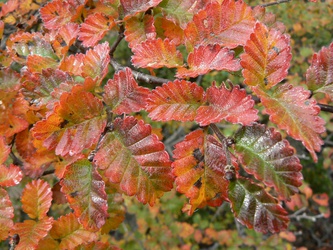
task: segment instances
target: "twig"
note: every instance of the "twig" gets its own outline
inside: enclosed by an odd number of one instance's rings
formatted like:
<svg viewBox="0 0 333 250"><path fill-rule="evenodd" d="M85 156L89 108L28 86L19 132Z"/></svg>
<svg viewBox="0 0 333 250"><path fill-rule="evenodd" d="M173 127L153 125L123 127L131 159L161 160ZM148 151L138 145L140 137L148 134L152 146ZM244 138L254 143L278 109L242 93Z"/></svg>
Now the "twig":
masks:
<svg viewBox="0 0 333 250"><path fill-rule="evenodd" d="M229 153L227 142L227 138L224 136L216 125L216 124L213 123L209 125L210 127L219 139L221 142L225 151L226 155L227 165L232 165L231 162L230 151Z"/></svg>
<svg viewBox="0 0 333 250"><path fill-rule="evenodd" d="M290 2L292 0L278 0L275 2L268 3L264 4L262 4L259 6L266 7L276 5L278 4Z"/></svg>
<svg viewBox="0 0 333 250"><path fill-rule="evenodd" d="M137 81L141 81L145 82L149 84L161 84L169 82L170 80L153 76L139 72L136 71L132 69L132 73L134 77ZM112 56L110 62L115 71L123 70L127 67L121 66Z"/></svg>
<svg viewBox="0 0 333 250"><path fill-rule="evenodd" d="M310 220L314 222L318 219L323 218L324 218L324 216L323 214L313 215L307 215L305 212L307 208L305 207L302 208L298 210L294 213L290 215L289 214L289 218L293 218L297 220L298 221L302 219L305 219Z"/></svg>
<svg viewBox="0 0 333 250"><path fill-rule="evenodd" d="M117 47L124 37L125 37L124 32L124 27L122 24L119 29L119 34L116 40L111 47L110 50L109 54L112 59L113 57L113 55Z"/></svg>
<svg viewBox="0 0 333 250"><path fill-rule="evenodd" d="M320 107L321 111L325 111L328 112L333 113L333 106L322 104L318 103L316 104Z"/></svg>

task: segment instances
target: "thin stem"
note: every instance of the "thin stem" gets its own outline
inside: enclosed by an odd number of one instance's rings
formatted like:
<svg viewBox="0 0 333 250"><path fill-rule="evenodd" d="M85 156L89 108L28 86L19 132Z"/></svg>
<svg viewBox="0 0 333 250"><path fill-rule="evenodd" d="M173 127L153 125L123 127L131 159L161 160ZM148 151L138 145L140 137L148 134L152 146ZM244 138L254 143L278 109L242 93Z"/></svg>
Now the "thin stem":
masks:
<svg viewBox="0 0 333 250"><path fill-rule="evenodd" d="M124 27L122 24L119 29L119 34L116 40L111 47L110 50L109 55L110 53L110 57L113 57L113 55L117 47L124 37L125 37L124 32Z"/></svg>
<svg viewBox="0 0 333 250"><path fill-rule="evenodd" d="M325 111L328 112L333 113L333 106L322 104L318 103L316 104L320 107L321 111Z"/></svg>
<svg viewBox="0 0 333 250"><path fill-rule="evenodd" d="M259 6L266 7L276 5L283 3L286 3L292 1L290 0L277 0L277 1L269 3L263 4L262 4Z"/></svg>
<svg viewBox="0 0 333 250"><path fill-rule="evenodd" d="M149 84L161 84L169 82L170 80L153 76L139 72L136 71L132 69L132 73L134 77L137 81L141 81L145 82ZM120 65L115 59L111 57L110 63L115 70L116 71L122 70L126 68L126 67Z"/></svg>
<svg viewBox="0 0 333 250"><path fill-rule="evenodd" d="M216 126L217 125L213 123L209 125L210 127L216 135L221 142L224 148L226 155L227 165L231 165L231 159L229 149L228 151L227 139L221 132L219 128Z"/></svg>

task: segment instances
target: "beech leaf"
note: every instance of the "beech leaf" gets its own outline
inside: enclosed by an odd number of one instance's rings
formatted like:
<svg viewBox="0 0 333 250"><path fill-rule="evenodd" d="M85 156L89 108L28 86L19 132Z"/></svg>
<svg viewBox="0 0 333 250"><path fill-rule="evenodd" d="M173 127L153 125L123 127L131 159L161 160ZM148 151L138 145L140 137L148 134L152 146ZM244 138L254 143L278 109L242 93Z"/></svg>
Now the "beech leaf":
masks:
<svg viewBox="0 0 333 250"><path fill-rule="evenodd" d="M246 92L243 88L242 90L237 86L232 87L229 91L223 83L218 89L213 82L213 86L209 87L206 92L206 101L209 105L200 106L197 111L197 115L195 119L201 126L205 126L210 124L219 122L222 120L226 120L233 123L239 123L243 125L248 125L252 123L258 119L257 110L253 108L254 102L251 96L246 94Z"/></svg>
<svg viewBox="0 0 333 250"><path fill-rule="evenodd" d="M267 186L274 187L275 191L279 194L279 197L286 200L290 200L290 196L298 192L298 187L302 185L302 176L301 171L302 167L299 160L295 154L295 149L292 148L287 140L282 140L281 134L273 128L266 129L264 125L258 125L260 124L249 127L244 127L237 132L235 136L235 149L238 156L246 171L251 174L254 174L257 180L263 181Z"/></svg>
<svg viewBox="0 0 333 250"><path fill-rule="evenodd" d="M83 149L88 148L98 141L100 135L104 129L106 122L103 116L103 105L101 101L88 92L74 92L70 93L64 93L60 99L60 103L55 108L54 112L50 114L47 118L37 122L32 130L35 138L42 141L45 147L50 150L55 150L55 153L62 156L79 154Z"/></svg>
<svg viewBox="0 0 333 250"><path fill-rule="evenodd" d="M265 107L266 112L270 115L270 120L279 126L279 128L286 130L289 135L295 139L302 141L303 145L307 148L315 162L317 161L317 157L314 151L320 151L323 142L319 135L325 131L324 120L318 116L320 109L316 104L315 99L309 99L311 93L301 87L294 87L289 84L285 84L278 87L270 97L268 94L262 92L258 93L261 98L261 102Z"/></svg>
<svg viewBox="0 0 333 250"><path fill-rule="evenodd" d="M0 165L0 186L8 187L17 185L22 179L23 175L19 167L12 164L11 163L9 167L3 166L5 165Z"/></svg>
<svg viewBox="0 0 333 250"><path fill-rule="evenodd" d="M145 41L145 40L154 39L156 38L156 30L154 24L154 17L151 15L146 15L142 18L140 18L136 16L134 16L126 20L125 25L125 30L124 34L125 36L125 40L129 43L129 47L132 48L141 43Z"/></svg>
<svg viewBox="0 0 333 250"><path fill-rule="evenodd" d="M288 35L284 34L277 30L273 29L268 30L268 28L263 24L257 22L255 28L244 48L245 52L241 56L241 64L244 69L242 73L245 79L244 82L250 86L256 86L268 89L280 82L287 76L291 58L291 54L290 39Z"/></svg>
<svg viewBox="0 0 333 250"><path fill-rule="evenodd" d="M80 40L83 41L82 44L84 47L94 46L103 38L105 34L115 26L115 22L114 22L113 18L108 17L102 13L94 13L96 14L89 15L80 26L80 30L78 35Z"/></svg>
<svg viewBox="0 0 333 250"><path fill-rule="evenodd" d="M132 62L134 66L144 68L157 68L166 67L171 68L181 66L183 62L182 54L176 49L176 45L168 39L163 40L160 38L156 39L151 39L141 43L131 49L134 54L132 57Z"/></svg>
<svg viewBox="0 0 333 250"><path fill-rule="evenodd" d="M249 228L253 228L257 231L264 233L270 232L275 233L285 230L289 221L288 214L282 207L277 200L264 190L264 188L244 178L239 178L235 181L229 183L229 197L231 208L236 218L243 224Z"/></svg>
<svg viewBox="0 0 333 250"><path fill-rule="evenodd" d="M108 81L104 88L105 89L103 97L104 102L111 107L113 113L118 114L128 114L132 112L138 112L145 108L149 92L149 89L139 86L133 77L132 72L130 68L125 68L125 70L118 71L115 75L113 79Z"/></svg>
<svg viewBox="0 0 333 250"><path fill-rule="evenodd" d="M47 218L47 217L43 219L38 221L30 220L25 220L24 222L20 223L16 223L12 229L11 230L10 234L13 235L17 234L18 235L20 240L18 245L16 245L15 250L17 250L36 249L40 240L46 237L52 226L53 220L53 218Z"/></svg>
<svg viewBox="0 0 333 250"><path fill-rule="evenodd" d="M22 208L25 213L27 213L30 218L40 220L46 217L48 211L51 206L52 198L52 193L49 184L41 179L31 181L27 184L23 190L21 200L22 204Z"/></svg>
<svg viewBox="0 0 333 250"><path fill-rule="evenodd" d="M6 190L5 190L0 187L0 226L1 224L0 231L0 241L4 240L8 237L8 233L13 226L14 224L12 220L14 216L14 209L11 201Z"/></svg>
<svg viewBox="0 0 333 250"><path fill-rule="evenodd" d="M311 65L308 69L306 75L306 83L309 89L310 90L315 93L319 92L327 94L330 96L331 100L333 100L333 44L332 42L328 48L324 47L317 53L313 55Z"/></svg>
<svg viewBox="0 0 333 250"><path fill-rule="evenodd" d="M140 12L144 12L151 8L155 7L163 0L120 0L120 2L123 8L124 12L124 19L125 21L132 16Z"/></svg>
<svg viewBox="0 0 333 250"><path fill-rule="evenodd" d="M240 70L240 66L239 61L234 58L234 52L226 48L222 48L220 45L216 44L214 45L207 45L196 47L193 52L188 55L188 60L187 60L189 68L178 68L177 72L176 77L182 78L189 77L196 77L199 75L203 75L212 70L216 70L235 71Z"/></svg>
<svg viewBox="0 0 333 250"><path fill-rule="evenodd" d="M175 145L174 156L175 160L172 164L173 172L176 177L176 188L178 192L183 193L189 198L191 207L189 211L189 216L197 209L207 205L216 206L220 206L223 201L227 199L227 192L229 181L224 178L224 168L227 164L227 162L224 148L213 136L205 134L203 130L199 129L188 134L183 141Z"/></svg>
<svg viewBox="0 0 333 250"><path fill-rule="evenodd" d="M162 87L157 87L149 96L146 109L149 113L149 117L154 120L163 121L175 120L182 121L193 121L196 115L196 112L199 106L203 104L204 100L204 92L203 88L194 83L189 82L184 80L176 80L173 82L169 82L162 85Z"/></svg>
<svg viewBox="0 0 333 250"><path fill-rule="evenodd" d="M41 73L43 69L51 68L55 69L58 65L57 59L56 61L55 59L48 57L44 57L37 55L28 55L26 64L29 71L33 72L37 72Z"/></svg>
<svg viewBox="0 0 333 250"><path fill-rule="evenodd" d="M98 239L97 233L84 229L82 225L78 221L73 213L69 213L68 215L62 216L56 221L54 221L50 234L52 238L60 242L59 249L72 249L79 245L93 241Z"/></svg>
<svg viewBox="0 0 333 250"><path fill-rule="evenodd" d="M85 229L90 230L98 230L104 225L107 214L107 196L105 190L105 184L101 176L97 171L95 166L89 161L84 159L75 162L67 167L61 182L61 191L65 194L68 201L76 216Z"/></svg>
<svg viewBox="0 0 333 250"><path fill-rule="evenodd" d="M218 44L225 47L234 48L240 45L244 45L252 32L255 23L251 8L243 1L225 0L220 4L217 2L210 3L202 10L193 16L193 21L189 22L185 30L186 44L189 48L199 45Z"/></svg>
<svg viewBox="0 0 333 250"><path fill-rule="evenodd" d="M156 199L161 197L163 193L172 189L173 181L173 176L171 172L171 164L168 153L164 149L164 144L158 140L157 136L151 133L151 125L144 124L143 120L137 120L133 117L126 117L123 119L117 118L114 122L113 126L114 130L104 136L99 150L95 156L94 161L101 170L105 170L104 174L111 183L119 183L121 190L125 193L130 196L136 195L137 199L144 204L149 203L151 206L154 205Z"/></svg>

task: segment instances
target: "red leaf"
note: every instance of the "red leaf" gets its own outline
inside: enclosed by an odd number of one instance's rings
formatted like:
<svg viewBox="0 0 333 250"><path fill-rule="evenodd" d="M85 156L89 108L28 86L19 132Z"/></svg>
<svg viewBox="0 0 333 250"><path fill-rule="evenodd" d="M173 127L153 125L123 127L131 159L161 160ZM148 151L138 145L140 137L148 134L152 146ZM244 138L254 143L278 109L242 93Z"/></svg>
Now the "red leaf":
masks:
<svg viewBox="0 0 333 250"><path fill-rule="evenodd" d="M219 122L224 119L230 122L235 123L239 123L243 125L248 125L252 123L258 119L257 110L253 108L254 102L251 96L246 94L246 92L244 89L240 90L239 86L235 86L229 91L223 83L220 88L213 86L207 89L207 101L210 106L200 106L197 111L197 115L195 119L201 126L205 126L210 124Z"/></svg>
<svg viewBox="0 0 333 250"><path fill-rule="evenodd" d="M65 42L68 45L66 46L71 46L75 41L79 33L79 25L75 23L69 23L63 26L59 29L59 34ZM63 54L65 54L64 52Z"/></svg>
<svg viewBox="0 0 333 250"><path fill-rule="evenodd" d="M289 84L284 84L277 88L274 93L270 96L262 92L258 93L261 98L261 102L265 107L267 112L270 116L271 121L278 125L279 128L286 130L289 135L295 139L302 141L303 144L310 152L314 161L317 161L317 157L314 151L320 151L323 142L319 135L325 131L324 120L318 116L320 109L316 104L315 99L309 99L310 92L300 87L294 87Z"/></svg>
<svg viewBox="0 0 333 250"><path fill-rule="evenodd" d="M132 112L138 112L145 108L147 98L150 91L146 88L139 86L133 77L132 72L130 68L125 68L125 70L119 71L114 75L114 79L108 81L104 88L105 89L103 97L104 102L111 107L113 113L120 115L124 113L128 114Z"/></svg>
<svg viewBox="0 0 333 250"><path fill-rule="evenodd" d="M244 45L252 32L255 22L252 13L251 8L242 1L224 0L221 5L219 3L215 2L209 4L202 10L193 16L193 21L189 23L184 31L186 38L188 47L194 47L197 45L218 44L225 47L234 48L240 45Z"/></svg>
<svg viewBox="0 0 333 250"><path fill-rule="evenodd" d="M330 95L331 100L333 100L333 66L332 68L333 62L333 44L332 42L328 48L324 47L317 53L313 55L311 66L308 69L306 75L306 83L309 89L310 90L315 93L320 92Z"/></svg>
<svg viewBox="0 0 333 250"><path fill-rule="evenodd" d="M290 200L290 196L298 192L298 187L302 185L302 176L301 171L302 167L299 160L295 154L295 149L291 147L287 140L282 140L281 134L272 128L266 129L264 125L254 125L250 127L244 127L237 132L235 136L235 149L238 156L246 171L251 174L254 174L257 180L263 181L264 184L270 187L273 187L281 199Z"/></svg>
<svg viewBox="0 0 333 250"><path fill-rule="evenodd" d="M79 9L78 6L73 7L68 1L58 0L52 0L54 1L50 2L40 9L40 14L43 21L44 26L48 29L52 30L56 30L60 28L68 23L74 19L76 14Z"/></svg>
<svg viewBox="0 0 333 250"><path fill-rule="evenodd" d="M63 59L60 63L59 68L61 70L72 75L73 75L77 76L82 74L82 67L85 56L84 54L78 53L79 54L71 55Z"/></svg>
<svg viewBox="0 0 333 250"><path fill-rule="evenodd" d="M154 17L151 15L146 15L142 18L140 18L136 16L134 16L126 20L125 25L125 40L129 43L129 47L132 48L146 40L152 40L156 38L156 32L154 24Z"/></svg>
<svg viewBox="0 0 333 250"><path fill-rule="evenodd" d="M223 201L227 199L227 191L229 182L224 177L224 168L227 164L224 147L212 136L204 134L203 130L197 130L187 135L183 141L175 145L174 155L175 161L172 163L173 171L176 177L176 185L177 191L186 195L190 200L191 207L189 211L190 216L197 209L207 205L216 206L220 206Z"/></svg>
<svg viewBox="0 0 333 250"><path fill-rule="evenodd" d="M234 58L234 52L226 48L222 48L219 44L212 45L200 46L194 49L195 50L188 55L188 63L189 69L183 68L178 68L177 72L176 77L180 78L191 77L195 77L199 75L203 75L212 70L216 70L235 71L240 70L240 66L239 61Z"/></svg>
<svg viewBox="0 0 333 250"><path fill-rule="evenodd" d="M88 160L84 159L75 162L67 167L61 182L62 189L61 190L65 195L75 215L83 225L84 228L88 230L98 230L104 225L107 214L107 196L105 190L105 184L101 176L93 165Z"/></svg>
<svg viewBox="0 0 333 250"><path fill-rule="evenodd" d="M164 30L164 36L174 43L177 47L178 46L184 43L184 32L182 28L177 24L176 24L172 21L167 20L166 18L162 18L161 21L161 26ZM183 4L186 1L182 1ZM186 16L188 15L184 15L182 16Z"/></svg>
<svg viewBox="0 0 333 250"><path fill-rule="evenodd" d="M12 219L14 216L14 209L12 205L12 203L8 195L6 190L0 188L0 226L1 224L0 231L0 241L1 241L5 240L8 236L8 234L9 230L13 227L14 223L13 223Z"/></svg>
<svg viewBox="0 0 333 250"><path fill-rule="evenodd" d="M41 121L37 122L32 130L33 135L37 140L41 140L46 148L50 150L55 150L55 153L62 156L79 154L83 149L91 147L95 143L96 143L106 124L103 114L103 105L101 101L88 92L77 92L75 93L65 93L61 96L59 104L55 108L54 112L50 114L47 118Z"/></svg>
<svg viewBox="0 0 333 250"><path fill-rule="evenodd" d="M163 0L120 0L122 6L124 11L124 19L125 21L132 16L140 12L144 12L151 8L155 7Z"/></svg>
<svg viewBox="0 0 333 250"><path fill-rule="evenodd" d="M5 165L0 165L0 186L8 187L17 185L22 179L22 173L19 167L12 164L11 163L9 167L3 166Z"/></svg>
<svg viewBox="0 0 333 250"><path fill-rule="evenodd" d="M19 250L36 249L40 240L46 237L52 226L53 220L53 218L45 218L39 221L29 220L25 220L24 222L15 224L10 233L12 235L18 234L20 239L19 243L15 248L15 250Z"/></svg>
<svg viewBox="0 0 333 250"><path fill-rule="evenodd" d="M46 217L47 213L51 206L52 198L52 194L51 189L48 183L40 179L34 180L26 185L22 193L21 202L22 200L22 208L25 213L27 213L30 218L40 220Z"/></svg>
<svg viewBox="0 0 333 250"><path fill-rule="evenodd" d="M287 213L275 199L260 186L247 179L239 178L237 180L229 183L229 197L232 210L236 218L243 224L249 228L253 228L257 231L265 233L269 232L274 233L285 230L289 221Z"/></svg>
<svg viewBox="0 0 333 250"><path fill-rule="evenodd" d="M83 40L82 45L86 47L93 46L94 46L103 38L105 34L115 26L115 22L114 22L113 18L108 17L101 13L94 13L96 14L89 15L81 25L80 27L79 38L82 42Z"/></svg>
<svg viewBox="0 0 333 250"><path fill-rule="evenodd" d="M86 52L86 54L83 60L83 63L81 67L82 75L84 77L90 77L93 79L97 78L101 81L106 75L108 71L108 65L110 61L110 57L109 54L110 50L109 45L107 42L102 43L104 44L99 44Z"/></svg>
<svg viewBox="0 0 333 250"><path fill-rule="evenodd" d="M169 82L162 85L162 87L157 87L149 96L146 109L149 113L149 117L154 120L163 121L175 120L182 121L193 121L196 115L197 110L199 106L203 104L204 100L204 92L203 88L194 83L189 82L184 80L176 80L173 82Z"/></svg>
<svg viewBox="0 0 333 250"><path fill-rule="evenodd" d="M155 40L148 40L134 47L132 50L134 54L132 57L132 63L137 67L148 68L146 67L153 68L157 68L166 67L171 68L183 65L183 59L181 54L176 48L175 44L168 39L163 40L159 38Z"/></svg>
<svg viewBox="0 0 333 250"><path fill-rule="evenodd" d="M312 197L312 198L315 202L321 206L327 206L325 207L329 206L329 196L325 193L321 193L323 194L314 194Z"/></svg>
<svg viewBox="0 0 333 250"><path fill-rule="evenodd" d="M141 120L137 121L134 117L125 117L124 120L118 118L113 122L114 130L106 135L102 140L100 149L96 154L94 161L100 169L105 170L105 175L111 182L120 184L120 189L130 196L136 195L139 201L145 204L148 202L151 206L154 205L156 199L161 197L164 192L172 190L173 178L171 171L169 156L164 147L163 143L158 140L157 136L151 133L151 126L146 124Z"/></svg>
<svg viewBox="0 0 333 250"><path fill-rule="evenodd" d="M254 30L244 48L245 53L241 55L241 64L244 69L242 73L243 73L245 79L245 83L250 86L257 86L259 87L268 89L280 82L287 76L291 58L290 39L288 35L284 35L274 29L268 30L264 24L257 23Z"/></svg>
<svg viewBox="0 0 333 250"><path fill-rule="evenodd" d="M4 136L0 136L0 165L4 163L7 159L9 154L10 154L11 149L7 144ZM1 170L0 173L2 172Z"/></svg>

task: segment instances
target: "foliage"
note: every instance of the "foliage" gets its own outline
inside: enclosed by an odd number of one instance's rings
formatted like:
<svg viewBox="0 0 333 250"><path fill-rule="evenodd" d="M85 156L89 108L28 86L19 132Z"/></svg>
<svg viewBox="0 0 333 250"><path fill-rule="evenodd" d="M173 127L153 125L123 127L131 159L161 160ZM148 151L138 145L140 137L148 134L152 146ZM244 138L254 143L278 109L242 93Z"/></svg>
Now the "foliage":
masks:
<svg viewBox="0 0 333 250"><path fill-rule="evenodd" d="M245 0L184 1L166 0L115 1L61 0L45 1L11 0L1 6L0 18L1 53L0 60L0 201L1 221L0 240L7 240L14 249L117 249L116 244L128 248L189 248L192 244L201 247L216 245L236 248L245 245L283 246L283 239L294 241L292 233L284 232L298 211L288 217L288 212L310 206L309 201L321 217L329 216L328 196L325 191L312 195L303 180L300 156L307 149L314 163L323 161L322 145L326 146L332 132L329 115L318 116L321 110L331 112L332 85L333 42L314 54L305 76L304 84L295 81L288 71L292 65L291 40L286 27L262 6L251 7ZM262 242L262 235L246 230L247 239L241 244L235 239L240 232L217 224L223 212L228 225L235 229L233 217L240 229L243 225L258 232L278 234ZM135 234L121 241L127 224ZM183 131L184 138L171 139L180 136L177 131ZM13 203L18 191L21 200ZM223 74L225 81L221 82L218 74ZM138 203L149 204L147 209ZM304 164L305 179L308 170Z"/></svg>

